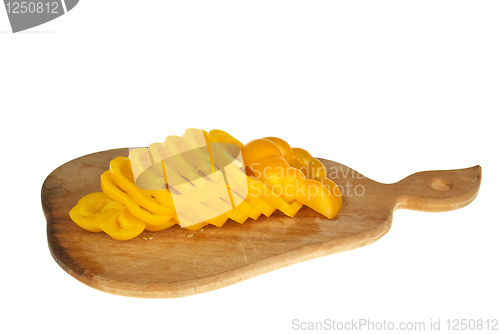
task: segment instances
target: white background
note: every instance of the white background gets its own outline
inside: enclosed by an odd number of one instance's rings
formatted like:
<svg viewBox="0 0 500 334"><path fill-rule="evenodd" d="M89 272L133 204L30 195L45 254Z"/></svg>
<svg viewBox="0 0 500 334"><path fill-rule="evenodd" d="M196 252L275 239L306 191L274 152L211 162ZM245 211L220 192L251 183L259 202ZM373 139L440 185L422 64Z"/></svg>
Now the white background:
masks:
<svg viewBox="0 0 500 334"><path fill-rule="evenodd" d="M320 322L324 320L424 321L428 331L430 320L441 319L442 331L448 318L499 319L499 243L498 118L494 116L500 109L500 3L496 1L153 1L82 1L67 15L23 33L11 34L6 12L0 7L0 109L2 113L2 254L1 285L3 310L0 325L12 332L37 332L46 327L55 333L127 332L167 333L194 332L243 333L290 333L293 320ZM46 242L46 224L40 201L40 190L45 177L58 166L81 155L112 148L145 146L188 128L224 129L244 142L264 136L277 136L320 157L338 161L379 182L394 182L420 170L465 168L479 164L483 169L482 187L476 200L464 209L440 214L397 210L389 233L373 245L291 266L216 291L178 299L138 299L112 295L89 288L64 272L51 257Z"/></svg>

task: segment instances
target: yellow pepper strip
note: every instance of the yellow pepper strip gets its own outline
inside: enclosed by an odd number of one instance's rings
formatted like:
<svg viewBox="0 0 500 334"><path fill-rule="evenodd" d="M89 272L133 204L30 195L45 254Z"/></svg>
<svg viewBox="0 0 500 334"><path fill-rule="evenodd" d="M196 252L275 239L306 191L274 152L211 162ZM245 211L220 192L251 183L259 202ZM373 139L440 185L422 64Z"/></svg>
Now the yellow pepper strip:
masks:
<svg viewBox="0 0 500 334"><path fill-rule="evenodd" d="M172 218L173 216L173 212L169 215L164 215L156 213L152 213L139 205L134 200L131 196L118 187L111 177L111 172L108 170L101 175L101 188L106 195L115 200L125 205L125 206L133 215L151 225L155 225L162 226L166 225L170 220L171 226L175 224L175 222Z"/></svg>
<svg viewBox="0 0 500 334"><path fill-rule="evenodd" d="M75 206L71 209L69 213L70 217L77 225L86 230L92 232L98 232L102 231L98 226L96 219L95 219L100 213L106 204L113 200L102 192L97 192L88 194L81 198Z"/></svg>

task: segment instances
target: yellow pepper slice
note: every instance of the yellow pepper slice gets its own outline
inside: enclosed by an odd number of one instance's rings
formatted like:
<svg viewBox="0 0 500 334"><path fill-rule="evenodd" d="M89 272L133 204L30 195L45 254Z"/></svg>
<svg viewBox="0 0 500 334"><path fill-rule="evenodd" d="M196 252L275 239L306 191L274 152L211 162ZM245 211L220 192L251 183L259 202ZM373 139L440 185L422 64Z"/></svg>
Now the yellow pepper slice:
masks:
<svg viewBox="0 0 500 334"><path fill-rule="evenodd" d="M239 211L246 215L255 220L261 215L261 212L251 205L245 200L242 200L240 204L238 204L235 208Z"/></svg>
<svg viewBox="0 0 500 334"><path fill-rule="evenodd" d="M167 182L174 185L185 183L186 179L191 181L195 179L205 183L209 180L204 180L198 172L201 168L206 175L207 168L211 171L210 161L208 161L208 167L206 161L200 158L196 161L201 165L194 164L190 160L196 157L198 158L199 152L191 151L191 148L185 148L184 139L178 136L167 136L164 142L166 153L164 168L166 168ZM175 176L174 180L170 179Z"/></svg>
<svg viewBox="0 0 500 334"><path fill-rule="evenodd" d="M103 231L116 240L128 240L136 237L144 230L146 223L132 215L125 207L124 205L112 199L103 192L95 192L82 197L74 208L70 212L70 218L79 226L88 231L95 232Z"/></svg>
<svg viewBox="0 0 500 334"><path fill-rule="evenodd" d="M146 223L145 230L148 231L153 232L157 232L162 231L176 224L177 223L174 218L173 216L172 221L168 221L163 224L159 225L154 225ZM172 223L173 221L173 225Z"/></svg>
<svg viewBox="0 0 500 334"><path fill-rule="evenodd" d="M208 223L217 227L221 227L229 218L226 214L222 214L220 215L215 217L207 220Z"/></svg>
<svg viewBox="0 0 500 334"><path fill-rule="evenodd" d="M214 225L219 227L223 225L228 218L224 216L219 215L218 212L224 212L213 208L215 207L206 203L201 203L189 197L179 195L177 203L177 212L181 217L179 225L184 228L191 229L198 229L198 224L204 222L204 225L200 225L201 227L210 224ZM224 203L217 198L213 197L212 200L220 205L224 205ZM193 210L193 208L197 208L199 210ZM225 208L229 207L227 204ZM203 217L212 217L210 218L205 218Z"/></svg>
<svg viewBox="0 0 500 334"><path fill-rule="evenodd" d="M306 166L307 162L311 161L313 158L310 153L303 149L299 148L293 148L292 151L292 161L290 164L290 166L298 169L302 168Z"/></svg>
<svg viewBox="0 0 500 334"><path fill-rule="evenodd" d="M96 218L99 228L114 239L119 240L129 240L134 238L141 234L145 230L146 223L133 215L125 208L122 209L104 208L100 215Z"/></svg>
<svg viewBox="0 0 500 334"><path fill-rule="evenodd" d="M337 205L337 210L335 214L336 216L340 210L342 206L342 199L341 192L339 188L335 182L327 178L323 178L319 180L319 181L328 188L329 192L333 195L336 201Z"/></svg>
<svg viewBox="0 0 500 334"><path fill-rule="evenodd" d="M241 150L245 166L249 167L252 172L254 171L253 164L260 164L264 160L273 157L281 157L282 155L281 151L278 146L271 141L266 139L257 139L251 141L244 146Z"/></svg>
<svg viewBox="0 0 500 334"><path fill-rule="evenodd" d="M206 137L207 137L207 143L228 143L233 144L237 146L241 149L244 145L239 141L235 138L226 132L221 130L215 129L210 131Z"/></svg>
<svg viewBox="0 0 500 334"><path fill-rule="evenodd" d="M109 203L112 199L102 192L97 192L88 194L81 198L75 206L71 209L69 213L70 217L77 225L86 230L92 232L98 232L102 231L99 227L95 218L100 214L105 205Z"/></svg>
<svg viewBox="0 0 500 334"><path fill-rule="evenodd" d="M293 160L293 153L292 149L288 143L284 140L276 137L264 137L263 139L269 140L273 142L279 148L281 152L281 155L290 165Z"/></svg>
<svg viewBox="0 0 500 334"><path fill-rule="evenodd" d="M133 178L134 182L142 189L160 190L165 189L165 181L163 178L163 173L158 172L153 166L149 150L146 148L137 148L130 151L128 156L130 160L131 166L131 170L133 173Z"/></svg>
<svg viewBox="0 0 500 334"><path fill-rule="evenodd" d="M108 170L101 175L101 188L106 195L115 200L125 205L125 206L133 215L151 225L164 226L170 221L172 226L176 223L172 219L174 212L168 215L164 215L156 213L152 213L139 205L134 200L131 196L118 187L111 177L111 172Z"/></svg>
<svg viewBox="0 0 500 334"><path fill-rule="evenodd" d="M246 196L246 201L250 204L267 217L270 217L276 210L276 208L267 203L259 197L258 198L255 194L249 193L248 194L247 198Z"/></svg>
<svg viewBox="0 0 500 334"><path fill-rule="evenodd" d="M112 179L118 186L121 189L125 192L140 206L151 212L161 214L167 216L171 216L175 214L175 211L173 207L168 207L160 203L150 196L146 196L149 192L142 189L129 180L123 173L124 170L128 172L131 168L130 162L129 158L119 156L111 161L109 170ZM168 195L170 192L168 190L164 190Z"/></svg>

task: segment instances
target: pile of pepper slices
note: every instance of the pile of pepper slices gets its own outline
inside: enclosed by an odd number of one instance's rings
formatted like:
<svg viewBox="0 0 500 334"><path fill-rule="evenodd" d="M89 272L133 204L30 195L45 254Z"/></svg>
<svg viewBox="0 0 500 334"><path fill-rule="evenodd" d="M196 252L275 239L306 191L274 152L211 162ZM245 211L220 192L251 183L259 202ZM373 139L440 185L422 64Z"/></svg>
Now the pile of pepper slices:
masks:
<svg viewBox="0 0 500 334"><path fill-rule="evenodd" d="M206 131L188 128L182 137L168 136L164 143L155 143L146 148L131 150L128 157L117 157L110 162L109 169L101 175L101 192L92 193L82 197L70 212L70 218L80 227L91 232L104 232L116 240L128 240L136 237L144 231L162 231L176 224L189 230L198 230L209 224L220 227L229 219L243 224L249 217L255 220L262 214L269 218L276 209L293 218L303 204L330 219L334 218L341 209L342 201L339 189L333 181L327 178L326 168L319 160L312 157L306 150L291 147L286 141L275 137L269 137L253 140L244 145L226 132L219 130ZM138 186L138 170L148 173L154 173L154 169L144 167L144 157L149 157L159 152L170 151L181 152L197 133L201 133L208 146L212 144L229 144L239 148L244 165L243 180L246 180L246 194L223 211L215 211L211 218L201 221L197 220L195 207L203 206L205 210L212 210L216 203L221 203L220 198L202 199L189 198L182 209L174 200L176 195L182 195L169 184L165 173L149 180L159 180L157 185L152 187ZM227 151L227 156L232 159L236 158L234 153ZM209 175L201 175L210 181ZM193 165L195 171L201 171Z"/></svg>

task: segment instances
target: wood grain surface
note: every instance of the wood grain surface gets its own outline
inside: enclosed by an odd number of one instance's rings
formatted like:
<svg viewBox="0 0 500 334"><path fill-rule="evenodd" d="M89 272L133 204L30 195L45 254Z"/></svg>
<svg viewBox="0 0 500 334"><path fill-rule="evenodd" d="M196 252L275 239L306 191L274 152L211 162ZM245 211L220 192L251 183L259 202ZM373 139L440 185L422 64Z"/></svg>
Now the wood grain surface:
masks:
<svg viewBox="0 0 500 334"><path fill-rule="evenodd" d="M321 159L329 171L329 175L343 191L343 209L332 221L304 206L293 219L277 211L269 218L262 216L255 221L250 218L242 225L230 220L223 227L207 226L201 231L189 231L176 226L160 232L144 232L137 238L127 241L117 241L102 232L94 233L85 231L70 220L69 211L81 197L91 192L100 191L100 174L107 170L110 162L115 156L128 156L128 149L123 148L94 153L75 159L57 168L46 178L41 191L42 206L47 222L48 245L52 256L63 269L75 278L91 287L109 293L126 296L152 298L165 298L186 296L209 291L242 281L270 271L303 261L368 245L382 237L391 228L393 211L400 208L432 212L454 210L469 204L476 196L479 190L481 175L480 166L456 170L419 172L393 184L382 184L369 179L346 166L327 160Z"/></svg>

